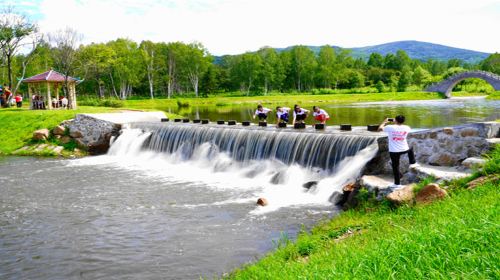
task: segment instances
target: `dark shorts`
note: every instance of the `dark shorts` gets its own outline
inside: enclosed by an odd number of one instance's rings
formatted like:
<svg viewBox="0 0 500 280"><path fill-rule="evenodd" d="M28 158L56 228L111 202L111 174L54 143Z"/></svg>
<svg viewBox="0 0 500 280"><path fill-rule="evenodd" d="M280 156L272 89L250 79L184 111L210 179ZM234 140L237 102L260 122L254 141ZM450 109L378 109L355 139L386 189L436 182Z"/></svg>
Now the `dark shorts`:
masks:
<svg viewBox="0 0 500 280"><path fill-rule="evenodd" d="M306 119L307 115L305 114L299 114L301 115L296 115L296 121L302 121Z"/></svg>
<svg viewBox="0 0 500 280"><path fill-rule="evenodd" d="M258 116L259 120L266 120L267 118L267 114L263 113L259 113Z"/></svg>
<svg viewBox="0 0 500 280"><path fill-rule="evenodd" d="M287 122L289 121L289 117L288 113L283 113L279 118L280 121Z"/></svg>

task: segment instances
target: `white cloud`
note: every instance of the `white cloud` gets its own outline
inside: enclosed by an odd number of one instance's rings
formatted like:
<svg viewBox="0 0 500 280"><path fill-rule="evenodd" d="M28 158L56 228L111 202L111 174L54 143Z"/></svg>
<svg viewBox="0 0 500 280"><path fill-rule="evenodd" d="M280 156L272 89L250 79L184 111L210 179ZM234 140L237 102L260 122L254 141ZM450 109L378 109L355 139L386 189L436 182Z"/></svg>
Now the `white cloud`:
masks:
<svg viewBox="0 0 500 280"><path fill-rule="evenodd" d="M249 50L255 50L263 46L284 47L296 44L318 45L331 44L347 47L371 45L393 41L412 39L489 52L500 52L500 37L493 34L500 26L500 11L497 0L460 1L446 0L422 0L418 1L394 0L364 1L360 0L340 1L309 0L305 1L263 0L213 0L196 0L192 1L172 0L41 0L39 11L42 17L40 24L43 31L47 32L71 26L85 35L85 43L94 42L103 42L122 37L126 37L138 41L146 39L156 41L198 41L203 43L211 53L218 55L239 53Z"/></svg>

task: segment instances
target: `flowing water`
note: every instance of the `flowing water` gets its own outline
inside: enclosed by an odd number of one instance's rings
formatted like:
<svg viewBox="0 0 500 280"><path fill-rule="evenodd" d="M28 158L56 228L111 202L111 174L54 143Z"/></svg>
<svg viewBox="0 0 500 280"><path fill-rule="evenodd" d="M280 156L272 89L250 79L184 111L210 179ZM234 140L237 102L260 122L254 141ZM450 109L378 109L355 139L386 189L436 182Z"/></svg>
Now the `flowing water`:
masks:
<svg viewBox="0 0 500 280"><path fill-rule="evenodd" d="M394 116L398 114L402 114L406 116L407 122L410 126L417 128L428 128L450 126L473 122L484 121L489 121L500 119L500 100L487 100L483 98L456 98L448 100L412 101L394 102L381 102L346 104L316 103L318 104L302 104L307 109L312 110L312 105L318 105L329 113L332 118L326 123L329 125L337 125L343 123L351 124L357 126L362 126L370 124L379 124L385 116ZM252 115L255 111L257 105L246 105L242 106L204 106L183 108L179 109L175 107L171 108L165 108L165 110L187 116L192 119L197 118L216 120L221 119L243 121L252 119ZM274 114L269 114L269 122L275 122ZM288 106L293 108L293 104L282 104ZM274 110L276 106L266 106ZM308 123L312 123L312 118L308 118Z"/></svg>
<svg viewBox="0 0 500 280"><path fill-rule="evenodd" d="M332 203L332 195L358 174L364 165L377 151L374 137L308 133L297 133L268 130L254 131L243 129L192 126L190 130L181 124L138 124L126 130L114 141L108 155L74 160L47 160L28 158L7 158L0 162L0 279L117 279L130 278L153 279L192 279L217 276L247 262L253 261L271 249L280 238L294 238L302 226L309 227L323 218L330 217L339 211ZM265 197L269 202L269 206L261 207L255 204L257 197ZM316 186L306 190L302 184L312 180L319 182Z"/></svg>

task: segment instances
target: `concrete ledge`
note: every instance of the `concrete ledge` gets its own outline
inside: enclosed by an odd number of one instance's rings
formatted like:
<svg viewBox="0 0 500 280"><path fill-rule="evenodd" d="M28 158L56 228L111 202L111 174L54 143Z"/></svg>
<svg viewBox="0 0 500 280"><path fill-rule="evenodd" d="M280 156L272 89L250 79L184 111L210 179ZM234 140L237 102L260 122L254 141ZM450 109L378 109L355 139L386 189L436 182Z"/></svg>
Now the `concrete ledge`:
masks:
<svg viewBox="0 0 500 280"><path fill-rule="evenodd" d="M161 112L136 112L130 111L132 112L110 113L88 114L81 114L88 116L92 118L101 120L117 124L122 124L138 122L160 122L162 118L166 118L165 113Z"/></svg>

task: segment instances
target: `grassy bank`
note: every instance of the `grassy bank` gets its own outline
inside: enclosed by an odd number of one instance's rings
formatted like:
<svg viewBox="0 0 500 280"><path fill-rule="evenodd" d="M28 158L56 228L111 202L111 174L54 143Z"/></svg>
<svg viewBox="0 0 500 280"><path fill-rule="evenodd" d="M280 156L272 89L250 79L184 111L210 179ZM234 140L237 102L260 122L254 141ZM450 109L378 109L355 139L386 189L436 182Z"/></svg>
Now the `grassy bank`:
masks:
<svg viewBox="0 0 500 280"><path fill-rule="evenodd" d="M238 97L219 97L197 98L167 99L128 100L124 101L124 106L128 108L166 110L166 108L174 106L201 106L205 105L222 106L255 104L259 103L266 104L291 104L295 103L302 104L325 103L345 103L364 102L387 101L418 100L443 99L442 95L437 93L419 92L401 92L397 93L392 92L388 93L345 94L313 95L291 95L286 94L278 95L260 96Z"/></svg>
<svg viewBox="0 0 500 280"><path fill-rule="evenodd" d="M29 143L31 139L33 131L44 128L48 128L50 129L54 127L64 120L73 119L77 113L94 113L115 112L127 109L119 109L103 107L99 107L79 106L77 110L54 110L50 111L46 110L29 110L25 108L0 109L0 155L7 155ZM169 116L173 117L176 115L171 115Z"/></svg>
<svg viewBox="0 0 500 280"><path fill-rule="evenodd" d="M233 279L447 279L451 278L466 279L498 279L500 275L499 261L500 249L500 190L497 183L486 183L472 190L465 189L465 184L469 179L455 182L448 198L429 205L406 206L396 209L383 204L377 206L367 205L343 213L339 216L314 228L311 232L300 234L296 242L291 242L284 238L279 242L278 249L254 264L233 272L228 278ZM485 169L490 174L500 173L500 146L498 145Z"/></svg>

